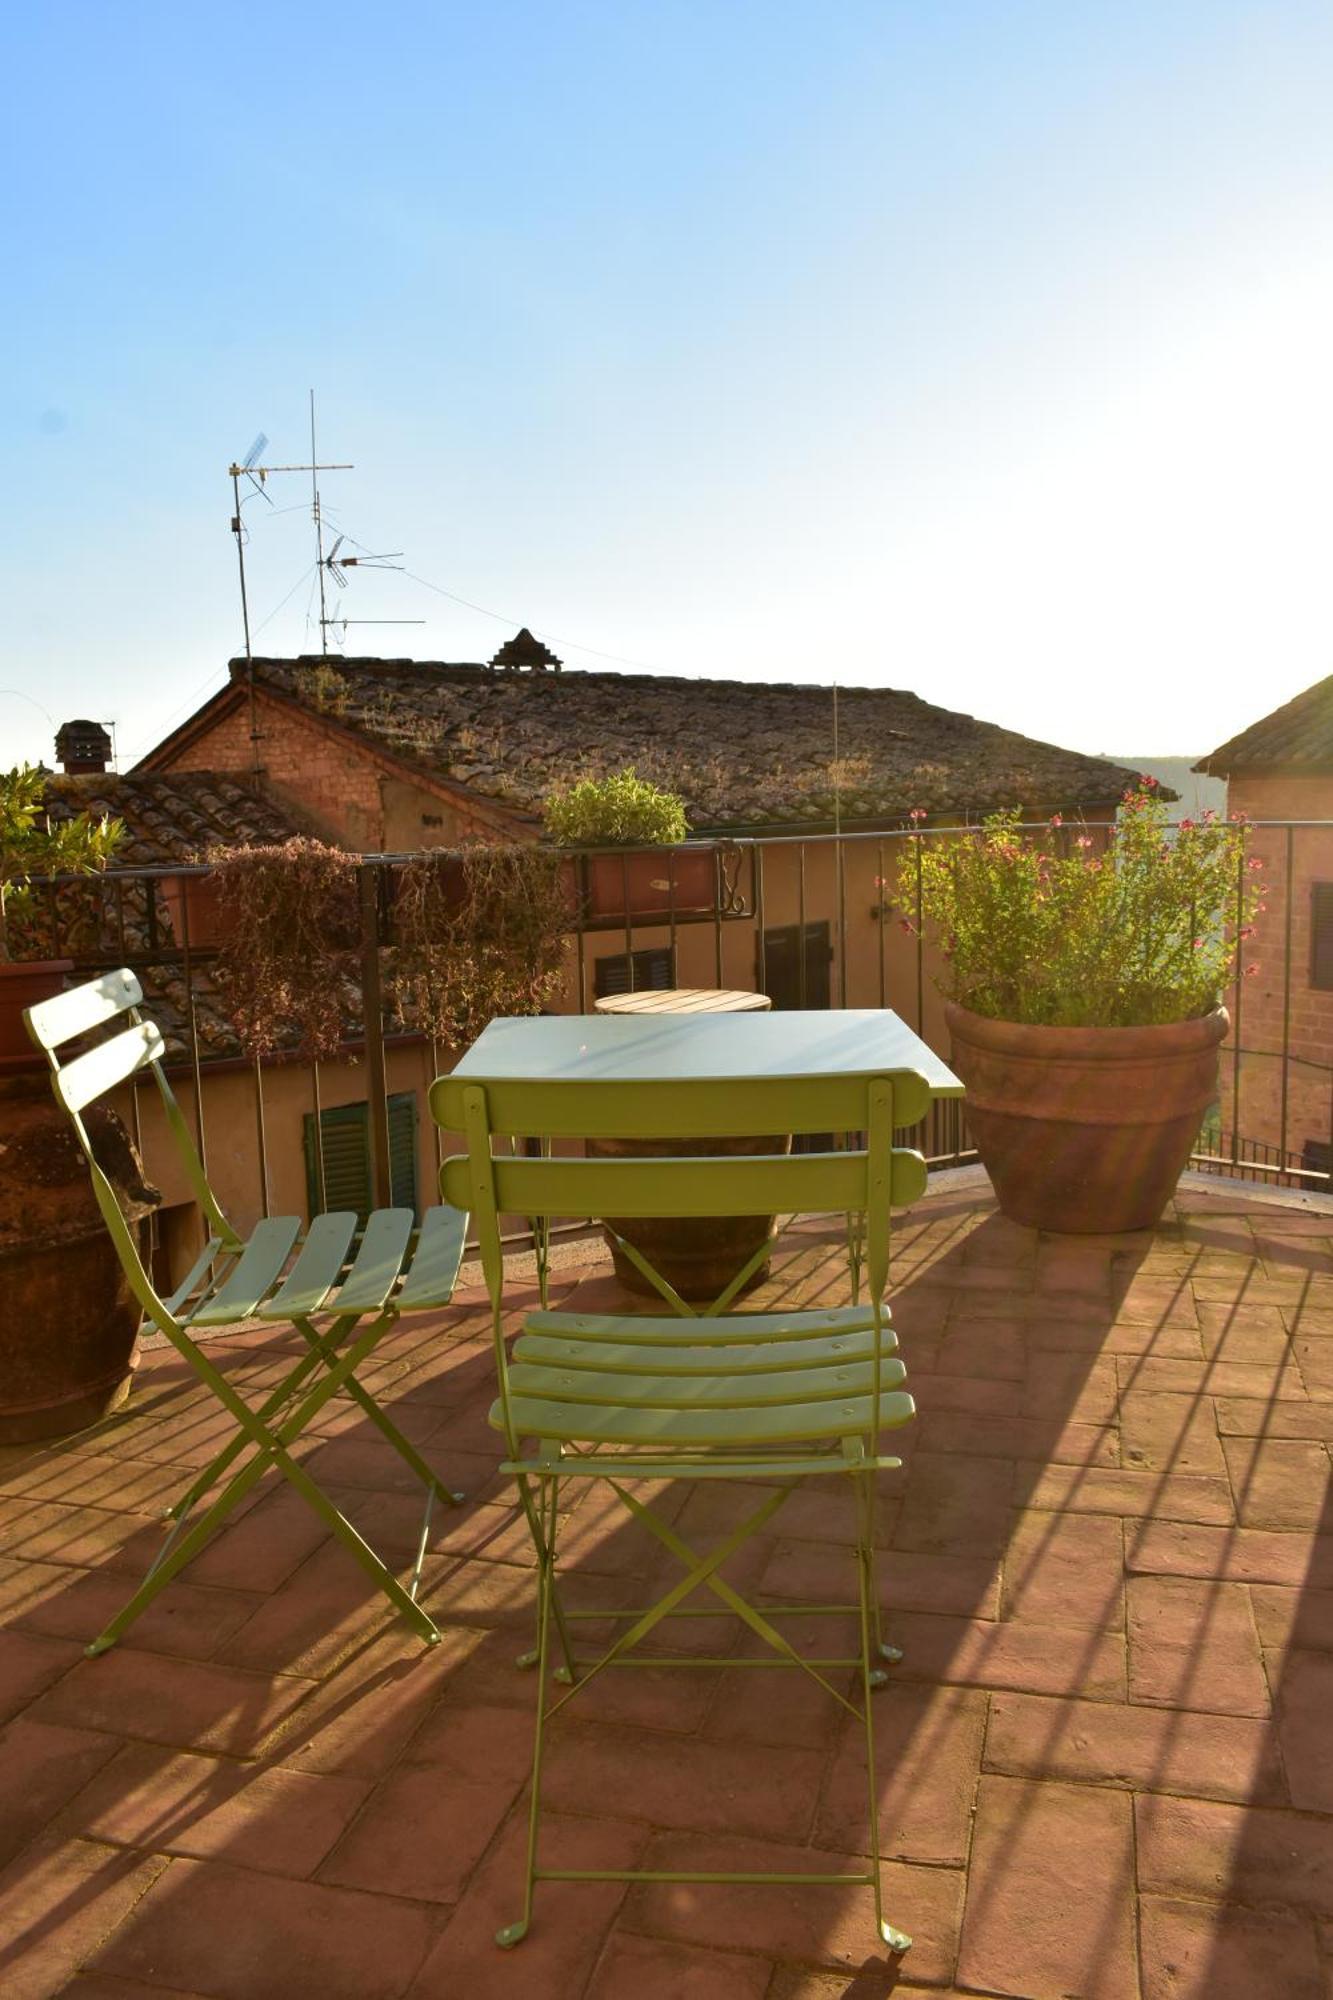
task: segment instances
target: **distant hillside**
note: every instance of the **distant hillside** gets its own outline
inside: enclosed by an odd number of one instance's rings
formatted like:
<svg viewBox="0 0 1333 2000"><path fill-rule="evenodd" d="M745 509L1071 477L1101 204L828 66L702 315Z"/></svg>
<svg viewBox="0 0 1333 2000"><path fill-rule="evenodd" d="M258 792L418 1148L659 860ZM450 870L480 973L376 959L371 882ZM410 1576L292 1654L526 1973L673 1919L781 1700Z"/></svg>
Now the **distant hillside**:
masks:
<svg viewBox="0 0 1333 2000"><path fill-rule="evenodd" d="M1144 757L1115 755L1115 762L1156 779L1179 794L1179 802L1170 808L1171 818L1198 817L1202 810L1211 807L1222 815L1226 812L1226 781L1193 772L1190 768L1195 759L1187 757Z"/></svg>

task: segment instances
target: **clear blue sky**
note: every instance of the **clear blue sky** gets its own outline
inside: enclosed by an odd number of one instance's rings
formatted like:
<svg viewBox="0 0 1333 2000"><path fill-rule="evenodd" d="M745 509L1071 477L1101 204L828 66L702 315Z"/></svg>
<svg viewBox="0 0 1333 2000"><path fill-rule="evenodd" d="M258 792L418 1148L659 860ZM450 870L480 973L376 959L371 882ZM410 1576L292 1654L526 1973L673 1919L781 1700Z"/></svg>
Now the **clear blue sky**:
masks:
<svg viewBox="0 0 1333 2000"><path fill-rule="evenodd" d="M601 665L588 648L673 672L889 684L1090 751L1198 753L1333 667L1329 581L1333 502L1333 8L1273 0L1059 0L1049 5L631 0L534 4L127 6L52 1L11 15L6 45L6 303L0 334L6 508L4 686L63 716L115 717L125 759L219 683L241 637L225 468L263 428L274 460L305 458L308 389L318 392L323 455L357 463L323 481L326 506L366 547L402 550L413 574L551 637L571 665ZM287 479L248 509L253 616L259 651L313 651L305 486ZM361 577L338 605L351 616L425 618L421 627L352 629L349 650L485 659L508 628L406 579ZM51 754L49 722L29 701L0 695L0 763Z"/></svg>

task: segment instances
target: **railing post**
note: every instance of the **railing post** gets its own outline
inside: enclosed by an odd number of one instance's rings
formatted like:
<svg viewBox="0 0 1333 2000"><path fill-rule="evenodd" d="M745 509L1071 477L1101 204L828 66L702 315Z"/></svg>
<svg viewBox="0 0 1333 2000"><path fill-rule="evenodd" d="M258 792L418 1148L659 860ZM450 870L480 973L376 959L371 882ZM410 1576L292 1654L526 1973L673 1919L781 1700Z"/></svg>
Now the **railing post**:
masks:
<svg viewBox="0 0 1333 2000"><path fill-rule="evenodd" d="M373 1204L377 1207L387 1206L392 1198L380 963L379 885L377 868L363 859L358 874L361 927L361 967L362 1005L366 1049L368 1120Z"/></svg>

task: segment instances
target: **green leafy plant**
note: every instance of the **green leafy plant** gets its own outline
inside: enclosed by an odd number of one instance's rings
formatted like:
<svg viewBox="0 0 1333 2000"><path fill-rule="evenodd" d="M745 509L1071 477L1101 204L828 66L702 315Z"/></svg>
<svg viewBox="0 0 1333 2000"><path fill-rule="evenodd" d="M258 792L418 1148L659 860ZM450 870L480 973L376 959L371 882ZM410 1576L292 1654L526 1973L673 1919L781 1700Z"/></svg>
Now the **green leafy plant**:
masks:
<svg viewBox="0 0 1333 2000"><path fill-rule="evenodd" d="M478 844L461 849L432 851L404 865L399 878L394 913L396 948L393 980L400 1012L438 1042L454 1049L466 1048L495 1016L536 1013L557 995L563 982L565 939L571 917L560 855L522 843Z"/></svg>
<svg viewBox="0 0 1333 2000"><path fill-rule="evenodd" d="M46 775L39 767L23 765L0 774L0 962L57 955L65 927L60 916L60 890L39 898L32 886L34 878L93 873L105 867L126 835L121 820L81 812L62 820L53 820L45 805Z"/></svg>
<svg viewBox="0 0 1333 2000"><path fill-rule="evenodd" d="M618 773L601 779L587 778L552 796L544 803L544 825L548 838L560 846L597 847L617 845L676 845L686 840L687 822L683 799L638 776L631 766Z"/></svg>
<svg viewBox="0 0 1333 2000"><path fill-rule="evenodd" d="M299 835L283 843L208 850L217 888L220 943L213 974L218 996L247 1053L256 1059L287 1048L313 1059L336 1057L359 1007L360 929L356 857L316 840Z"/></svg>
<svg viewBox="0 0 1333 2000"><path fill-rule="evenodd" d="M1039 829L1023 825L1018 808L990 815L975 836L935 841L918 833L922 913L947 968L942 984L953 999L977 1014L1024 1024L1127 1026L1178 1021L1206 1013L1219 1004L1262 903L1258 858L1246 858L1244 822L1224 822L1211 812L1173 827L1150 779L1125 795L1115 827L1102 838L1082 826L1065 827L1059 815Z"/></svg>

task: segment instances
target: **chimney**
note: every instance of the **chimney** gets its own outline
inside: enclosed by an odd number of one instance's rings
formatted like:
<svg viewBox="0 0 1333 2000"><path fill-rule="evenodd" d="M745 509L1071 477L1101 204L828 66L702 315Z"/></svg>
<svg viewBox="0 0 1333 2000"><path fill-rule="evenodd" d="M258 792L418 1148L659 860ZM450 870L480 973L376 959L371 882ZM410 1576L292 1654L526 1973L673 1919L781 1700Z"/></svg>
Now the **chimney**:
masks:
<svg viewBox="0 0 1333 2000"><path fill-rule="evenodd" d="M65 774L105 773L111 752L111 742L108 732L101 724L86 718L64 723L58 731L55 740L56 753Z"/></svg>

